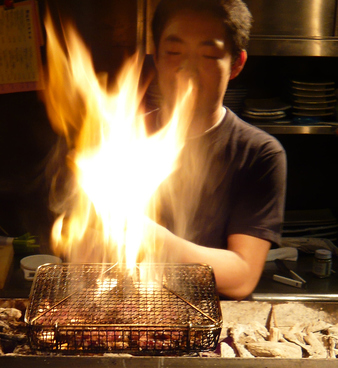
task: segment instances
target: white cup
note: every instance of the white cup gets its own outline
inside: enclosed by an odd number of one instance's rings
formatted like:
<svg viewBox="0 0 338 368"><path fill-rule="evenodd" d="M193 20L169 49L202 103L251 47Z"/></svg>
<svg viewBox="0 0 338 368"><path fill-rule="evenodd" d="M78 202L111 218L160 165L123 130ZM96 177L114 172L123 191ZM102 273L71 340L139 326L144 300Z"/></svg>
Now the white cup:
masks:
<svg viewBox="0 0 338 368"><path fill-rule="evenodd" d="M52 255L40 254L38 255L34 255L23 258L20 262L21 269L23 270L24 274L24 278L29 281L33 281L36 271L38 267L44 264L50 263L51 264L58 264L62 263L62 260L58 257Z"/></svg>

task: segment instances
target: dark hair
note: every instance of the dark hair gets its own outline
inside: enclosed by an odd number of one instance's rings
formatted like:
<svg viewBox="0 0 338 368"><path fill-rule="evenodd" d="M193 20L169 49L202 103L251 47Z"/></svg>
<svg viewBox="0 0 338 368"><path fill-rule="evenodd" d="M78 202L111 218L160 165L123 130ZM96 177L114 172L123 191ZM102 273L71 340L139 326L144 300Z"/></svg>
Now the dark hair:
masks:
<svg viewBox="0 0 338 368"><path fill-rule="evenodd" d="M225 27L225 31L232 45L232 53L233 59L237 59L241 51L246 48L249 40L252 18L251 14L246 5L242 0L161 0L155 11L152 22L152 29L155 51L157 52L161 36L168 21L179 12L186 9L201 12L208 12L221 20Z"/></svg>

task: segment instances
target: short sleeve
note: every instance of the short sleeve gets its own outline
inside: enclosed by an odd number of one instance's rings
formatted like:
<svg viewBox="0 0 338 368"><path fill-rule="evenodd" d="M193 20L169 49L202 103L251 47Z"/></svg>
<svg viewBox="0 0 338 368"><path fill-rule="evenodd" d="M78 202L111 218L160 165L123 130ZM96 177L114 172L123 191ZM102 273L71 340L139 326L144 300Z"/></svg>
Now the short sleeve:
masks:
<svg viewBox="0 0 338 368"><path fill-rule="evenodd" d="M284 150L278 141L271 137L258 151L252 150L247 153L248 157L245 164L240 170L238 174L238 183L235 188L233 198L233 209L228 229L228 235L237 233L249 235L267 240L273 243L280 244L281 232L284 215L286 184L286 155Z"/></svg>

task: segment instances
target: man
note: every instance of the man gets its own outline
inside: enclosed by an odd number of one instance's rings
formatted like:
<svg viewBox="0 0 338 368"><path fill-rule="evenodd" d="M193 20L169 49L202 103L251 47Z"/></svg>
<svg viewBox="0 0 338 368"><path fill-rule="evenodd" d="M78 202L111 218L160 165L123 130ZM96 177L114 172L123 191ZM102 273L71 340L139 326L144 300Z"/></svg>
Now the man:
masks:
<svg viewBox="0 0 338 368"><path fill-rule="evenodd" d="M279 244L285 197L286 160L284 150L275 138L243 121L222 104L229 80L236 77L242 70L247 58L246 48L251 24L251 15L242 0L162 0L157 7L152 24L155 48L154 59L158 74L158 83L163 99L160 110L150 114L150 121L159 126L168 120L173 108L177 85L177 76L184 73L192 79L197 89L197 93L192 122L189 127L187 141L180 158L180 167L162 187L163 196L161 220L164 226L159 226L159 232L164 240L164 246L173 261L187 263L202 263L212 265L215 274L218 291L229 298L242 299L251 294L258 282L271 244Z"/></svg>

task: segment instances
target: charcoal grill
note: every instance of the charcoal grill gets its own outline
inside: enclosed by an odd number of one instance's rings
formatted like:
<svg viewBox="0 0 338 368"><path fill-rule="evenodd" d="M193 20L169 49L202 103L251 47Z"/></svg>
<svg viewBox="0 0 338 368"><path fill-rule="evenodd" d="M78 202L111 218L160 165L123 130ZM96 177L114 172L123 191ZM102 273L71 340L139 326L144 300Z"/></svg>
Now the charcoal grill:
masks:
<svg viewBox="0 0 338 368"><path fill-rule="evenodd" d="M73 353L101 353L105 352L128 353L139 355L173 355L215 350L222 327L222 317L219 299L215 290L215 281L212 268L206 265L188 264L156 265L138 265L134 274L130 275L124 265L114 264L62 264L40 266L35 276L26 313L25 320L29 327L29 340L32 349L48 352ZM157 275L151 283L143 280L143 275Z"/></svg>

